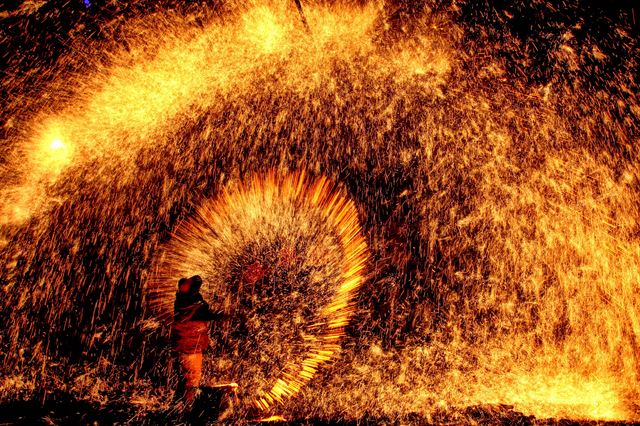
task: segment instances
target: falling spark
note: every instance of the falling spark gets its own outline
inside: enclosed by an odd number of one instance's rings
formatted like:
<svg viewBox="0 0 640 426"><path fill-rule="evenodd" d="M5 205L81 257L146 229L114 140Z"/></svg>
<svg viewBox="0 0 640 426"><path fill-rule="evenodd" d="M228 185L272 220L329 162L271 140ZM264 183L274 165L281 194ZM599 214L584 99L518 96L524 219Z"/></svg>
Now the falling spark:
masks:
<svg viewBox="0 0 640 426"><path fill-rule="evenodd" d="M572 15L545 1L517 2L491 12L476 2L426 2L414 13L386 2L304 3L304 19L291 1L223 2L196 12L133 10L131 19L109 18L69 33L64 48L49 40L35 56L61 57L29 67L30 51L7 48L9 64L1 75L3 95L0 194L1 369L0 396L3 401L66 392L99 402L134 388L145 397L169 401L167 349L161 320L143 311L142 295L148 290L159 318L169 317L176 277L197 273L207 276L206 297L233 319L212 329L215 345L207 360L206 381L238 381L242 394L267 411L277 406L289 418L359 419L368 414L403 421L413 413L426 417L477 405L508 404L522 414L544 418L637 421L640 377L640 193L638 44L624 26L611 23L603 36L592 35L589 19L554 21L554 17ZM0 15L21 45L30 41L33 21L44 15L61 23L46 1L29 1ZM350 257L347 238L366 239L371 269L365 282L356 255ZM327 178L294 180L289 169ZM512 28L532 28L523 39ZM334 182L341 191L318 182ZM281 178L263 176L271 169Z"/></svg>
<svg viewBox="0 0 640 426"><path fill-rule="evenodd" d="M256 346L246 361L255 365L257 355L275 357L283 351L291 353L282 365L266 363L266 384L250 379L260 374L242 362L234 361L246 394L250 395L254 387L265 388L253 396L256 408L265 411L295 395L314 377L321 365L335 358L340 349L339 343L355 310L354 299L363 281L367 250L353 202L325 178L310 179L303 173L282 177L272 174L252 178L248 183L225 191L214 200L203 201L195 218L181 223L165 248L160 250L159 261L148 289L150 306L155 315L171 322L176 283L182 277L200 274L208 285L203 290L212 299L226 298L223 307L235 321L244 321L247 335L240 344ZM268 322L275 328L271 332L249 326L255 322ZM282 337L281 325L296 331L291 335ZM255 334L265 335L258 343L252 340ZM291 351L296 346L302 347L299 351Z"/></svg>

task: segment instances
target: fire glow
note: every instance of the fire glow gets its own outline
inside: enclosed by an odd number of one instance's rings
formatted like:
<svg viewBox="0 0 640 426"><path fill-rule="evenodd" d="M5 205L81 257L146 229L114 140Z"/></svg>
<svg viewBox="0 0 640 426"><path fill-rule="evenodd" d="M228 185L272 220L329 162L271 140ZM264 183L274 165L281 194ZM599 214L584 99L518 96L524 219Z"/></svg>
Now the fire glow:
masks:
<svg viewBox="0 0 640 426"><path fill-rule="evenodd" d="M239 277L228 274L239 262L242 271L255 264L263 250L273 251L276 245L279 253L270 265L293 261L304 265L305 273L295 275L295 283L278 281L261 285L293 286L294 290L284 291L269 302L274 310L294 294L303 293L306 298L315 298L315 308L305 307L306 300L296 302L295 308L289 309L282 319L294 323L304 321L300 334L280 341L277 336L269 337L273 355L284 350L283 346L301 344L305 347L298 360L288 359L280 369L269 368L266 373L271 386L254 396L255 390L250 388L245 390L260 410L266 410L296 395L306 383L314 377L320 365L333 359L340 350L340 341L354 309L354 299L363 280L366 257L366 245L362 236L355 205L323 177L313 182L302 173L280 178L272 174L265 177L255 177L249 184L226 191L217 199L203 202L195 219L183 222L175 231L171 241L162 250L148 291L151 310L159 318L171 321L176 281L196 271L205 272L211 281L205 292L214 297L225 298L224 306L230 316L247 302L237 297L243 290L237 288L247 284L242 272ZM247 384L241 375L255 375L255 371L235 368L235 378ZM329 237L334 232L336 241L316 240L318 234ZM242 252L254 242L258 244L248 256ZM217 381L231 380L226 370ZM323 291L315 291L313 286L328 287ZM304 307L305 313L301 320L296 317ZM257 359L248 359L248 363L255 363ZM254 288L251 294L262 292ZM253 269L268 267L261 264ZM252 335L262 331L251 330ZM242 363L235 361L237 368ZM328 267L330 271L320 272Z"/></svg>
<svg viewBox="0 0 640 426"><path fill-rule="evenodd" d="M285 314L276 308L266 320L247 307L237 319L213 332L219 345L209 356L208 380L237 380L248 400L265 412L278 408L288 418L358 419L369 413L392 418L486 404L506 404L528 416L585 420L639 420L640 346L640 157L637 150L640 113L637 88L630 83L637 51L627 52L631 70L617 70L610 79L615 89L595 89L579 72L588 66L605 68L609 57L590 39L579 46L570 27L548 53L554 77L538 85L509 70L501 53L516 52L523 67L533 61L515 40L468 41L465 27L455 20L460 7L428 8L410 19L396 21L383 2L304 4L306 25L290 2L260 0L246 4L226 3L205 16L159 12L129 20L117 31L123 42L72 40L96 55L63 55L37 93L23 87L23 76L7 73L3 81L22 95L7 107L0 194L0 280L4 284L2 373L0 397L8 401L44 386L47 394L63 388L100 401L127 377L132 388L155 386L141 396L162 407L170 393L153 374L164 375L163 325L154 319L169 317L176 278L198 273L211 283L208 296L229 310L241 303L259 305L247 288L227 289L257 257L265 264L277 264L291 246L298 260L273 272L265 282L289 284L295 273L312 283L295 307L313 306L323 329L314 335L303 312L292 316L292 331L281 325ZM256 357L233 358L243 347L237 324L243 321L253 330ZM71 365L64 354L73 351L96 358ZM131 353L132 340L143 349L127 364L118 357ZM145 315L142 300L149 291L153 315Z"/></svg>

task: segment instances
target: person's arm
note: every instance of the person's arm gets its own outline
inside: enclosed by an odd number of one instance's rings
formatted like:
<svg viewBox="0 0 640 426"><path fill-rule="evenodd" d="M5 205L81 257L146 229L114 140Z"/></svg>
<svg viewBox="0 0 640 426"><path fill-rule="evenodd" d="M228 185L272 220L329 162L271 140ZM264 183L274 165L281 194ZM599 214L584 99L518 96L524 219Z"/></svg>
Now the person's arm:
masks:
<svg viewBox="0 0 640 426"><path fill-rule="evenodd" d="M201 306L200 304L195 304L187 306L177 309L175 316L176 321L182 321L180 322L195 320L198 318L194 318L198 315L198 311L200 310Z"/></svg>
<svg viewBox="0 0 640 426"><path fill-rule="evenodd" d="M208 310L207 313L206 321L219 321L223 320L226 316L226 314L222 311L215 311Z"/></svg>
<svg viewBox="0 0 640 426"><path fill-rule="evenodd" d="M222 310L218 310L212 311L207 303L203 301L199 306L200 306L193 319L195 320L208 321L219 321L221 320L226 316Z"/></svg>

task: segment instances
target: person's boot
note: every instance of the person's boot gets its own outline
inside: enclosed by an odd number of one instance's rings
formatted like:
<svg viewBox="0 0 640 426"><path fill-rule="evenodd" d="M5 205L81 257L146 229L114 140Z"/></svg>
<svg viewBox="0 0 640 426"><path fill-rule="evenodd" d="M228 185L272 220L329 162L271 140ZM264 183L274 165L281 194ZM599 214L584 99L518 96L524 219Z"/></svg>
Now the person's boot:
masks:
<svg viewBox="0 0 640 426"><path fill-rule="evenodd" d="M199 388L194 386L188 386L185 391L183 402L188 410L190 410L193 406L198 394Z"/></svg>

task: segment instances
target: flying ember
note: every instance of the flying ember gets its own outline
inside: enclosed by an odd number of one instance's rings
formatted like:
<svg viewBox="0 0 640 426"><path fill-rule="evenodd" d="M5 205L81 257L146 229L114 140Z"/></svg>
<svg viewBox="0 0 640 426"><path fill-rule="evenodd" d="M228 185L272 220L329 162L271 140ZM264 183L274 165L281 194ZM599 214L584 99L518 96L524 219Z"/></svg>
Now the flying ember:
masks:
<svg viewBox="0 0 640 426"><path fill-rule="evenodd" d="M129 2L44 0L11 2L1 7L0 135L0 423L280 423L284 422L442 424L617 421L640 422L640 108L637 73L640 56L637 6L570 2L375 1L225 0L218 1L138 0Z"/></svg>
<svg viewBox="0 0 640 426"><path fill-rule="evenodd" d="M199 271L208 277L209 285L205 290L209 300L219 299L225 310L230 311L229 320L216 331L216 342L221 346L216 352L217 363L226 366L214 374L222 380L241 379L242 389L259 409L268 410L272 405L298 393L301 387L314 376L320 365L334 357L340 350L340 340L355 308L354 297L361 284L366 260L366 249L354 204L324 179L312 183L302 174L282 178L273 175L254 179L249 185L224 192L217 201L204 203L199 209L197 218L180 224L171 240L162 252L149 286L150 309L158 318L173 321L174 287L179 278Z"/></svg>

